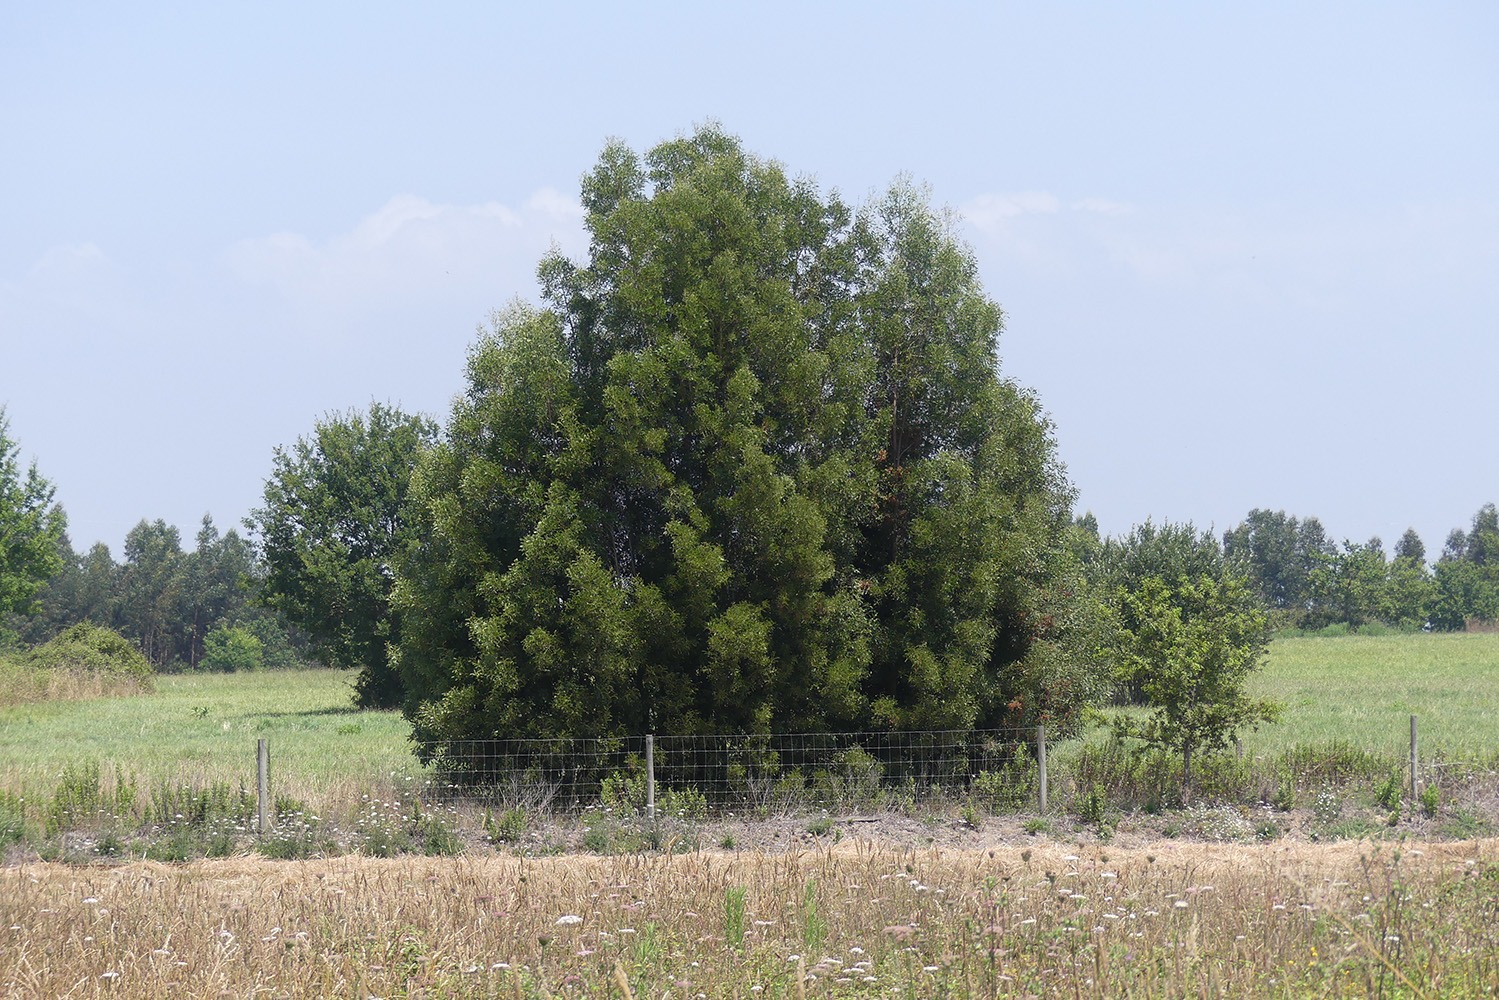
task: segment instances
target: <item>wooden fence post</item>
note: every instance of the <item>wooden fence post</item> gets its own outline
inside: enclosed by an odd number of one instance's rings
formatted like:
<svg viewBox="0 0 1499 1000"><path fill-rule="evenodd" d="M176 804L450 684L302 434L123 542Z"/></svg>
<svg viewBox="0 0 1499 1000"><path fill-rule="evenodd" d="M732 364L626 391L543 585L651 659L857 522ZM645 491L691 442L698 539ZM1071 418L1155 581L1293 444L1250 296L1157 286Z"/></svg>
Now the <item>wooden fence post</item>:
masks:
<svg viewBox="0 0 1499 1000"><path fill-rule="evenodd" d="M1418 793L1418 755L1417 732L1417 715L1410 715L1409 778L1411 800L1413 804L1417 801Z"/></svg>
<svg viewBox="0 0 1499 1000"><path fill-rule="evenodd" d="M1039 809L1042 814L1046 813L1048 806L1047 750L1044 724L1038 724L1036 737L1037 741L1037 752L1039 779Z"/></svg>
<svg viewBox="0 0 1499 1000"><path fill-rule="evenodd" d="M257 745L257 820L256 825L257 833L263 835L269 831L268 815L269 807L269 760L268 739L260 738Z"/></svg>
<svg viewBox="0 0 1499 1000"><path fill-rule="evenodd" d="M646 809L648 818L654 822L656 814L654 761L654 734L646 734L645 739L646 767Z"/></svg>

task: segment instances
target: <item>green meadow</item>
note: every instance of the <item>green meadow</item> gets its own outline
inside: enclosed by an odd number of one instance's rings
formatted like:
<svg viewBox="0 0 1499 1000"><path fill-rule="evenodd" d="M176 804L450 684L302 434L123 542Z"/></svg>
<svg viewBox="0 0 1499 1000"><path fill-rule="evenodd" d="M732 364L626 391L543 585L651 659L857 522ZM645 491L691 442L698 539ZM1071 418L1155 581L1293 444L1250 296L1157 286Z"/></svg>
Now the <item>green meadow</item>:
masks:
<svg viewBox="0 0 1499 1000"><path fill-rule="evenodd" d="M0 791L44 790L69 765L87 761L130 772L145 781L222 781L254 787L256 740L269 739L276 787L301 796L384 788L422 772L407 741L408 726L397 712L358 711L351 706L352 672L308 670L158 676L153 692L131 696L23 704L0 708ZM1493 757L1499 740L1499 633L1281 638L1272 643L1265 666L1252 680L1252 693L1284 705L1282 719L1245 736L1245 754L1269 758L1297 744L1316 748L1335 741L1398 759L1408 751L1409 717L1417 714L1422 756Z"/></svg>
<svg viewBox="0 0 1499 1000"><path fill-rule="evenodd" d="M121 697L22 704L0 708L0 788L18 791L49 785L66 766L89 761L130 772L146 781L223 781L255 787L257 740L265 737L270 743L272 771L279 787L323 791L342 785L387 785L393 772L400 775L419 769L407 742L408 727L398 712L358 711L351 706L353 671L307 670L220 674L158 675L152 693Z"/></svg>
<svg viewBox="0 0 1499 1000"><path fill-rule="evenodd" d="M1254 696L1272 699L1284 707L1282 719L1245 738L1246 751L1272 752L1297 744L1317 746L1337 739L1363 749L1399 754L1408 751L1411 715L1418 716L1418 746L1451 756L1486 757L1499 750L1499 634L1435 634L1278 638L1271 644L1267 661L1249 685Z"/></svg>

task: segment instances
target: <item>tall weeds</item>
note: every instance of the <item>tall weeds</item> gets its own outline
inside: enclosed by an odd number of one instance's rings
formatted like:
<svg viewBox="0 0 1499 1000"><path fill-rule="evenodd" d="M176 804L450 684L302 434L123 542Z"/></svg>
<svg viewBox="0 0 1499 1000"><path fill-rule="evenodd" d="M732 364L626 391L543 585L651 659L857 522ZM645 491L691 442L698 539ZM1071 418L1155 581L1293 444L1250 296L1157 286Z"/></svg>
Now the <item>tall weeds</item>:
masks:
<svg viewBox="0 0 1499 1000"><path fill-rule="evenodd" d="M543 859L343 859L286 866L238 859L171 867L147 863L84 870L41 865L0 869L0 925L7 928L0 973L12 996L210 997L219 995L520 997L606 996L976 996L995 997L1240 996L1487 996L1499 974L1499 862L1494 844L1374 850L1365 845L1305 846L1292 850L1165 845L1146 851L1050 846L968 852L890 850L862 843L814 853Z"/></svg>

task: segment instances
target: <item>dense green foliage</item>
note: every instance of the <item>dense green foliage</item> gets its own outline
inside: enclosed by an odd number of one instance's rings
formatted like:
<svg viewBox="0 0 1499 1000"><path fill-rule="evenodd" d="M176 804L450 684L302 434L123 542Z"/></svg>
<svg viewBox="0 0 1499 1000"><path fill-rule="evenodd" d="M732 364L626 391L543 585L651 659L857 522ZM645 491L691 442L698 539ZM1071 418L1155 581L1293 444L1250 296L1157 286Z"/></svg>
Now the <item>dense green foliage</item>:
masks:
<svg viewBox="0 0 1499 1000"><path fill-rule="evenodd" d="M145 677L152 673L152 665L134 644L116 632L87 622L81 622L70 627L51 639L29 651L26 658L29 665L56 670L127 674Z"/></svg>
<svg viewBox="0 0 1499 1000"><path fill-rule="evenodd" d="M311 437L301 437L291 449L276 449L272 474L265 484L264 506L253 511L249 522L259 539L265 571L260 598L306 632L320 656L330 664L361 669L355 698L362 707L392 707L400 702L401 685L389 663L387 646L396 639L397 626L389 604L395 554L410 540L403 508L413 466L437 430L430 421L375 402L367 411L333 415L318 421Z"/></svg>
<svg viewBox="0 0 1499 1000"><path fill-rule="evenodd" d="M254 633L244 626L218 626L206 636L202 665L207 670L231 672L259 669L264 663L264 644Z"/></svg>
<svg viewBox="0 0 1499 1000"><path fill-rule="evenodd" d="M1256 508L1236 527L1224 533L1223 548L1226 555L1244 568L1253 587L1281 623L1299 627L1305 624L1306 615L1313 602L1313 576L1317 569L1337 553L1318 518L1310 517L1300 520L1283 512Z"/></svg>
<svg viewBox="0 0 1499 1000"><path fill-rule="evenodd" d="M1483 505L1475 514L1470 531L1453 530L1435 567L1435 582L1430 617L1434 628L1460 630L1472 623L1499 624L1499 510L1492 503Z"/></svg>
<svg viewBox="0 0 1499 1000"><path fill-rule="evenodd" d="M39 644L81 621L112 629L130 639L158 670L203 669L207 638L214 629L233 626L250 632L262 643L264 665L282 667L301 664L301 657L280 618L253 603L261 572L253 547L233 529L221 534L208 516L203 517L192 552L183 550L178 529L160 520L139 522L126 536L123 564L115 563L106 545L96 543L87 553L75 553L65 535L55 545L61 567L38 595L38 613L21 623L20 632L27 643Z"/></svg>
<svg viewBox="0 0 1499 1000"><path fill-rule="evenodd" d="M592 252L581 266L553 255L540 266L547 308L511 307L471 352L467 384L438 445L422 457L412 484L414 540L403 561L393 603L403 614L398 663L418 738L916 727L955 728L1069 720L1097 686L1072 596L1076 578L1064 544L1071 497L1035 399L996 375L1000 310L980 290L971 258L919 192L900 186L863 214L745 153L735 139L708 128L640 156L611 144L582 185Z"/></svg>
<svg viewBox="0 0 1499 1000"><path fill-rule="evenodd" d="M9 424L4 408L0 406L0 646L7 637L6 619L12 615L26 616L33 612L35 595L57 571L60 563L56 546L64 534L66 522L62 509L53 502L54 487L40 475L34 462L22 475L18 461L19 445L8 436Z"/></svg>
<svg viewBox="0 0 1499 1000"><path fill-rule="evenodd" d="M1146 522L1122 538L1105 539L1090 564L1093 582L1106 596L1117 629L1111 648L1119 694L1150 709L1146 717L1121 716L1117 722L1125 734L1181 753L1184 780L1190 784L1194 753L1224 748L1242 729L1274 717L1272 706L1248 697L1246 685L1262 659L1269 636L1269 616L1238 562L1227 558L1211 532L1199 532L1190 524Z"/></svg>
<svg viewBox="0 0 1499 1000"><path fill-rule="evenodd" d="M1121 614L1127 623L1121 631L1121 671L1129 684L1141 691L1152 711L1142 723L1124 717L1126 734L1181 752L1184 784L1191 786L1193 754L1225 748L1240 730L1277 717L1275 706L1247 695L1247 680L1260 664L1267 644L1267 617L1241 578L1229 572L1217 578L1208 574L1180 580L1170 587L1158 577L1148 577L1136 591L1120 591Z"/></svg>

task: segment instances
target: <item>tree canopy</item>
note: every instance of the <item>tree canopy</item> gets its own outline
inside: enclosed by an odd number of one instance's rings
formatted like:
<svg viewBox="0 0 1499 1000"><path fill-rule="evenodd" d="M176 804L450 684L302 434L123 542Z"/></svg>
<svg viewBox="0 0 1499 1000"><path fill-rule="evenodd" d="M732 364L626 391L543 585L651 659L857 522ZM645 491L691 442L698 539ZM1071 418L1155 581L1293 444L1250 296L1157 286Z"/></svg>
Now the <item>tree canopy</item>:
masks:
<svg viewBox="0 0 1499 1000"><path fill-rule="evenodd" d="M516 305L500 313L469 355L466 384L439 443L422 457L412 482L410 536L392 601L403 616L398 664L418 738L895 727L958 728L1070 718L1096 683L1071 593L1077 577L1067 554L1071 494L1036 399L997 373L1001 311L980 289L973 259L921 191L902 183L862 212L746 152L735 138L708 127L640 154L611 143L582 183L591 253L581 264L553 254L540 264L545 306Z"/></svg>
<svg viewBox="0 0 1499 1000"><path fill-rule="evenodd" d="M5 638L4 619L10 615L26 616L35 611L35 595L62 566L59 546L66 528L66 519L61 507L54 503L54 486L41 476L34 461L23 474L19 464L19 445L9 437L9 423L4 407L0 405L0 641Z"/></svg>
<svg viewBox="0 0 1499 1000"><path fill-rule="evenodd" d="M1225 556L1248 573L1250 582L1272 613L1273 625L1317 629L1335 625L1358 629L1374 624L1406 630L1422 629L1431 621L1435 581L1425 561L1425 547L1416 530L1407 528L1395 546L1393 559L1387 559L1382 541L1377 536L1362 544L1344 540L1340 548L1331 542L1317 518L1296 519L1283 512L1254 509L1244 522L1223 534Z"/></svg>
<svg viewBox="0 0 1499 1000"><path fill-rule="evenodd" d="M360 669L355 700L363 707L392 707L400 703L400 684L389 663L388 650L398 631L389 604L397 554L410 538L403 505L419 453L431 442L437 427L425 417L407 414L395 407L374 402L367 411L331 415L317 422L311 437L300 437L290 449L278 448L264 492L264 506L254 510L246 523L258 537L265 570L260 599L307 633L316 651L330 664Z"/></svg>

